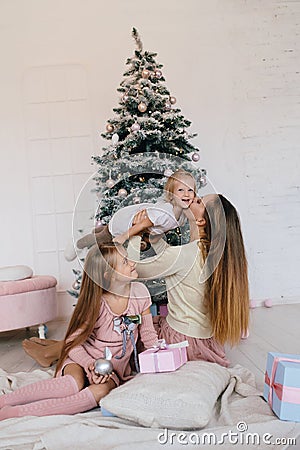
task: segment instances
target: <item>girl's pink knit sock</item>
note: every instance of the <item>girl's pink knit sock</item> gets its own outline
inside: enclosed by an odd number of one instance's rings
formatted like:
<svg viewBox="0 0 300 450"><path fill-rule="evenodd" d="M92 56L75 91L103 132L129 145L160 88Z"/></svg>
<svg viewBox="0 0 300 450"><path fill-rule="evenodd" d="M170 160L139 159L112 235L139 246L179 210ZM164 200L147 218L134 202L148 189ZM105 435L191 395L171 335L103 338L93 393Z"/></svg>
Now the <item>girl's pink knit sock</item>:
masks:
<svg viewBox="0 0 300 450"><path fill-rule="evenodd" d="M97 403L92 393L88 387L76 393L76 394L61 398L51 398L17 406L4 406L0 411L0 420L16 417L33 416L43 416L65 414L74 414L87 411L96 407Z"/></svg>
<svg viewBox="0 0 300 450"><path fill-rule="evenodd" d="M25 404L37 401L36 400L66 397L76 393L79 390L75 379L70 375L63 376L46 380L42 380L22 387L13 392L8 394L0 395L0 409L8 405L12 406Z"/></svg>

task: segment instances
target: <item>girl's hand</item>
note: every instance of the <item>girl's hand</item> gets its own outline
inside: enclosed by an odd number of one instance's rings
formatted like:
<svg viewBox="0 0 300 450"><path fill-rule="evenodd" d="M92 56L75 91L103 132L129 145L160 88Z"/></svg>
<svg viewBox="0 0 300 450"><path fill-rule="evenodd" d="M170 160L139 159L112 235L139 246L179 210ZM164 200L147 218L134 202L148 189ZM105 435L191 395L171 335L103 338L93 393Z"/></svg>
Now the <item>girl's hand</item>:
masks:
<svg viewBox="0 0 300 450"><path fill-rule="evenodd" d="M93 363L88 366L87 375L90 384L103 384L107 382L110 378L112 374L104 375L100 375L96 374L94 369L94 365Z"/></svg>

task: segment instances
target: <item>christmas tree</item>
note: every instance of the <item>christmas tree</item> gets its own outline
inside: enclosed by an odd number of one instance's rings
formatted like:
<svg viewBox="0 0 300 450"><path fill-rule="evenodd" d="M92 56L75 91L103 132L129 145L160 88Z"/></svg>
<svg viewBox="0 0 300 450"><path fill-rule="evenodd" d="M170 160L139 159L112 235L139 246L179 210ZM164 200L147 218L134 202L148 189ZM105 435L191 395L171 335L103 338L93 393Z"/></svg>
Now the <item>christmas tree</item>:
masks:
<svg viewBox="0 0 300 450"><path fill-rule="evenodd" d="M187 170L194 176L199 187L206 185L206 170L199 167L200 154L197 148L190 143L190 139L197 135L186 132L191 122L185 119L179 108L175 107L176 99L169 91L165 85L165 80L162 69L163 65L156 62L156 53L144 51L140 37L137 31L134 27L132 33L137 48L134 53L133 57L127 59L128 68L124 74L124 78L117 90L120 94L119 106L113 109L115 115L107 121L105 132L100 135L110 143L104 148L101 156L92 156L93 162L97 167L97 174L94 178L95 186L93 190L98 198L98 205L94 216L95 226L108 223L112 215L120 208L133 203L154 202L163 195L163 187L168 177L176 170L180 168ZM172 245L178 245L188 240L188 227L167 233L167 241ZM163 283L162 279L147 283L150 292L161 297ZM81 271L74 271L77 290L69 292L76 297L80 286ZM148 256L146 251L143 257Z"/></svg>

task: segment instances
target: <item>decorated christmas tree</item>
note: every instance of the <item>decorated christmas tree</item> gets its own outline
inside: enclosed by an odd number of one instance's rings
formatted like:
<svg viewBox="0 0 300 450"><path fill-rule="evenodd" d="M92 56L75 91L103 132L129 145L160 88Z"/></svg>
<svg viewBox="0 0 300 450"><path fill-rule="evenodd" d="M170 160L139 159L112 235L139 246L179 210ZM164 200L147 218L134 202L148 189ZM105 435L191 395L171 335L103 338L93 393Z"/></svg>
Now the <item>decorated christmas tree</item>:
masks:
<svg viewBox="0 0 300 450"><path fill-rule="evenodd" d="M132 34L137 47L132 58L128 58L126 63L128 67L124 74L124 78L117 90L120 94L119 101L119 106L113 109L114 116L109 119L106 125L106 131L100 135L110 143L104 148L101 156L92 156L93 162L97 167L97 174L94 178L95 186L93 190L97 195L98 203L94 216L94 226L107 224L114 213L124 206L135 203L154 202L163 195L163 187L168 177L179 168L189 171L195 178L199 189L206 184L206 170L199 167L200 154L198 149L190 143L190 139L197 135L188 133L187 129L191 124L182 114L180 109L175 106L177 102L175 98L166 87L162 64L156 62L156 53L144 51L138 31L133 27ZM188 240L188 227L167 233L167 241L172 245L178 245ZM156 280L148 284L151 294L161 297L163 280ZM81 271L74 271L77 290L69 292L76 297L80 286ZM142 256L147 258L147 252Z"/></svg>

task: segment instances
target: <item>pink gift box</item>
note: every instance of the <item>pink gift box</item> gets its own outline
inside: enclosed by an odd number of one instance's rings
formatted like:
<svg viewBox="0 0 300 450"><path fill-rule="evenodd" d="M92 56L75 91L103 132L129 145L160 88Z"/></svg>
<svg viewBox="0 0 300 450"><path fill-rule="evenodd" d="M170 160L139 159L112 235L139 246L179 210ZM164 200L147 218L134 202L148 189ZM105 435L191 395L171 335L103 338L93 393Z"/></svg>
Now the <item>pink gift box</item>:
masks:
<svg viewBox="0 0 300 450"><path fill-rule="evenodd" d="M174 371L187 362L187 355L186 346L177 347L173 347L171 345L164 349L156 349L158 348L149 349L139 354L140 373L148 373L165 372Z"/></svg>

